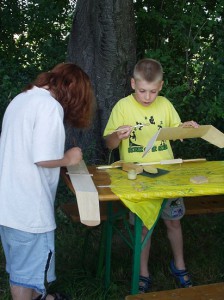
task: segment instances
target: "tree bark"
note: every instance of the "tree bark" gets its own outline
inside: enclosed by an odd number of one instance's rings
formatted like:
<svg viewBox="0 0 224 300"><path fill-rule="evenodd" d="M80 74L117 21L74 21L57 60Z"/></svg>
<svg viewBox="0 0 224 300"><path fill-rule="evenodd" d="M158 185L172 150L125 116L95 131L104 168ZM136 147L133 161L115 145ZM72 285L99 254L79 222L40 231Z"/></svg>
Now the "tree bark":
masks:
<svg viewBox="0 0 224 300"><path fill-rule="evenodd" d="M67 128L67 137L66 148L73 146L73 141L82 148L86 159L90 163L101 163L105 161L107 155L102 136L105 127L111 111L116 102L130 93L131 89L130 84L130 79L134 65L136 62L136 38L133 5L133 0L78 0L76 7L68 49L68 61L76 63L90 76L94 89L97 102L97 109L92 127L87 130L78 130L74 128Z"/></svg>

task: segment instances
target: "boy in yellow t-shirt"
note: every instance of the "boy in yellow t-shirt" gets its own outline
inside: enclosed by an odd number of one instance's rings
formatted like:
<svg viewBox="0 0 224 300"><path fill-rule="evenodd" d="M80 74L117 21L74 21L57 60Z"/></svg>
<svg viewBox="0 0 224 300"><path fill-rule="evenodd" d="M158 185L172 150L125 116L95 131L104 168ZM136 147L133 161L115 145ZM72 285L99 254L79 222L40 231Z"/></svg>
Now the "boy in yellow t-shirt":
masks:
<svg viewBox="0 0 224 300"><path fill-rule="evenodd" d="M119 147L120 159L129 162L147 162L173 159L173 153L169 141L158 141L143 159L142 156L145 147L150 138L162 127L176 127L180 126L197 128L199 126L195 121L190 121L182 123L178 114L169 100L164 97L158 95L162 88L163 84L163 70L161 65L158 61L151 59L142 59L136 64L131 81L131 86L135 92L117 102L112 111L104 132L107 148L112 149ZM173 254L173 259L170 264L170 269L181 287L188 287L192 286L189 274L186 269L183 254L183 240L180 220L183 216L185 211L184 203L182 198L176 199L169 199L161 215L167 228L167 232ZM144 293L150 290L152 281L148 266L149 254L151 243L151 239L149 239L141 254L140 274L139 283L139 292ZM147 233L147 228L143 226L142 235L142 240ZM146 124L149 126L132 127L140 124ZM121 131L113 132L117 129Z"/></svg>

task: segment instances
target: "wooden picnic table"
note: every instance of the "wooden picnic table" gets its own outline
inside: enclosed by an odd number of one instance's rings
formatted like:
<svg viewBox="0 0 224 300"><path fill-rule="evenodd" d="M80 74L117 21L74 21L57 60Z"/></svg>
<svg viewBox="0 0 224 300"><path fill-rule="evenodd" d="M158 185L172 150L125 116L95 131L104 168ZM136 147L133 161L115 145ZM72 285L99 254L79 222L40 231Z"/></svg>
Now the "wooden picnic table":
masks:
<svg viewBox="0 0 224 300"><path fill-rule="evenodd" d="M167 199L172 194L173 198L182 196L187 197L195 197L209 195L224 195L224 161L206 161L204 162L190 163L182 164L181 166L173 165L165 166L170 171L166 174L156 178L149 178L150 182L158 188L158 196ZM121 213L113 209L114 204L120 202L120 198L113 192L110 186L111 184L111 179L109 173L105 170L97 169L96 166L88 166L89 173L93 174L92 179L98 191L100 203L107 206L106 231L105 273L105 278L106 286L109 286L110 282L111 257L112 235L116 220L126 213L127 216L127 210L122 206L123 211ZM132 229L133 235L130 242L127 242L133 251L132 275L131 288L131 294L137 294L138 290L140 259L141 249L145 246L146 241L141 242L142 221L136 214L133 230ZM192 190L192 184L189 186L189 177L197 173L196 170L200 170L199 174L203 174L208 177L208 183L195 185ZM69 178L64 172L63 176L69 189L75 193ZM181 180L182 184L178 184L181 174L185 174ZM153 196L155 197L156 189L152 189ZM148 239L152 232L153 228L148 234L146 238ZM175 184L166 184L172 181ZM150 190L147 192L150 198ZM140 177L135 180L141 180ZM139 191L139 195L141 195L141 191ZM120 172L124 172L121 169Z"/></svg>

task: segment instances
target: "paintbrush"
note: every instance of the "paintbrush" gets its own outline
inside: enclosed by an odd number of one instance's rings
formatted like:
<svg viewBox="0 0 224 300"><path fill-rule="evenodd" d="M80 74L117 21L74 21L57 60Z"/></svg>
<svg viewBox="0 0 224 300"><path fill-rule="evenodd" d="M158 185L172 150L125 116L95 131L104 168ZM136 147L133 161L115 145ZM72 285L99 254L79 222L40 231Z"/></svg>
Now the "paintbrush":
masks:
<svg viewBox="0 0 224 300"><path fill-rule="evenodd" d="M160 165L173 164L178 164L190 162L201 162L206 161L206 158L188 159L184 160L180 158L178 159L164 160L156 162L148 162L136 163L136 165L146 166L149 165L155 165L162 164ZM117 168L121 167L121 165L102 165L95 168L100 169L104 169Z"/></svg>
<svg viewBox="0 0 224 300"><path fill-rule="evenodd" d="M147 123L145 124L140 124L132 126L131 125L132 130L134 128L140 128L145 126L149 126L150 124L151 123ZM120 131L125 130L125 126L124 128L119 128L115 130L110 133L111 134L115 132L119 132Z"/></svg>

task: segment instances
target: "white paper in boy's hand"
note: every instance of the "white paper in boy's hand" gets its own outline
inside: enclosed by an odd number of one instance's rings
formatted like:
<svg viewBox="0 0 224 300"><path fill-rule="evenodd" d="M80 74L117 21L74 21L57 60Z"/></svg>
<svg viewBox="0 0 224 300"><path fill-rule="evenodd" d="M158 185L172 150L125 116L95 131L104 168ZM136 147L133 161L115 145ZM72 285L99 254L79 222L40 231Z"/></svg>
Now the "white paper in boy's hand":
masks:
<svg viewBox="0 0 224 300"><path fill-rule="evenodd" d="M142 156L142 158L150 151L154 144L161 130L160 128L155 135L150 139L148 143Z"/></svg>

